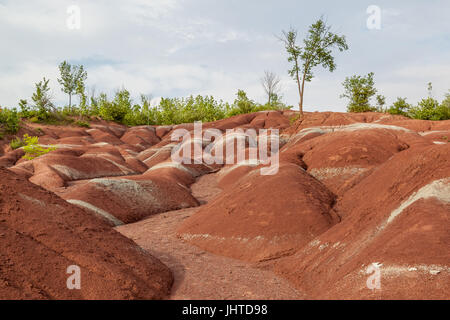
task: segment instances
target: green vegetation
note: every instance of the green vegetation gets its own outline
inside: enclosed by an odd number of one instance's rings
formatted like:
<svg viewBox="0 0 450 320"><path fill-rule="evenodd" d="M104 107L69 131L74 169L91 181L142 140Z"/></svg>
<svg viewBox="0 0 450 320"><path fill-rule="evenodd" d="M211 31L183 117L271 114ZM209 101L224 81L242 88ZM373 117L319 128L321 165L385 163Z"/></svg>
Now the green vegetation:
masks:
<svg viewBox="0 0 450 320"><path fill-rule="evenodd" d="M377 111L377 108L370 105L370 100L377 92L374 86L373 71L366 76L355 75L351 77L347 77L343 83L344 89L344 93L339 97L349 99L349 103L347 107L348 112L360 112Z"/></svg>
<svg viewBox="0 0 450 320"><path fill-rule="evenodd" d="M78 119L75 123L75 125L79 126L80 127L90 128L90 124L87 122L79 120Z"/></svg>
<svg viewBox="0 0 450 320"><path fill-rule="evenodd" d="M390 108L387 109L387 113L395 115L399 115L408 116L408 112L411 107L411 105L406 102L406 98L397 97L397 99Z"/></svg>
<svg viewBox="0 0 450 320"><path fill-rule="evenodd" d="M128 114L132 113L132 102L130 97L130 93L125 88L116 92L115 98L110 102L107 98L106 94L101 94L99 101L99 115L105 120L113 121L123 123L130 121Z"/></svg>
<svg viewBox="0 0 450 320"><path fill-rule="evenodd" d="M0 139L3 139L4 135L7 134L16 134L20 127L20 116L16 109L2 109L0 106Z"/></svg>
<svg viewBox="0 0 450 320"><path fill-rule="evenodd" d="M301 115L300 114L292 116L289 120L291 125L295 123L299 118L300 120Z"/></svg>
<svg viewBox="0 0 450 320"><path fill-rule="evenodd" d="M50 91L49 80L44 77L43 80L35 84L36 91L32 96L32 100L34 103L34 108L36 112L35 116L40 120L49 120L50 116L50 110L53 110L54 108L49 91Z"/></svg>
<svg viewBox="0 0 450 320"><path fill-rule="evenodd" d="M66 93L69 97L69 104L68 108L71 109L72 105L72 96L74 93L80 96L80 106L85 106L86 102L85 87L85 82L87 78L87 73L82 65L80 66L74 66L70 65L67 61L63 61L59 66L60 73L61 77L58 81L62 87L61 86L61 90Z"/></svg>
<svg viewBox="0 0 450 320"><path fill-rule="evenodd" d="M311 70L316 66L320 65L332 72L337 68L331 50L336 47L341 52L348 49L345 36L339 36L331 32L331 26L327 25L323 18L321 18L310 26L307 37L303 40L304 46L300 47L297 43L297 30L291 28L289 32L283 31L280 39L285 44L285 48L288 54L288 61L292 63L292 68L288 71L290 76L297 82L298 90L300 98L299 106L300 114L303 114L304 87L306 82L310 82L314 76Z"/></svg>
<svg viewBox="0 0 450 320"><path fill-rule="evenodd" d="M40 145L39 146L39 141L37 136L30 136L26 133L23 137L23 141L24 145L23 148L25 152L24 158L28 160L31 160L48 153L51 151L56 150L56 147L52 146L46 148Z"/></svg>
<svg viewBox="0 0 450 320"><path fill-rule="evenodd" d="M428 97L423 99L415 106L406 102L406 98L402 98L398 97L396 101L390 107L385 110L383 107L386 101L385 97L380 95L376 95L376 107L370 105L370 100L377 92L373 78L373 71L364 77L358 76L347 77L343 84L345 92L340 98L349 98L349 103L347 107L347 112L366 112L370 111L385 112L396 115L400 115L414 119L431 120L445 120L450 119L450 92L446 94L444 101L441 103L432 97L432 84L428 82Z"/></svg>
<svg viewBox="0 0 450 320"><path fill-rule="evenodd" d="M446 94L446 98L442 102L441 104L435 99L432 96L432 86L431 81L428 85L428 97L423 99L419 102L417 106L411 107L409 110L409 116L416 119L431 120L445 120L450 119L450 94Z"/></svg>
<svg viewBox="0 0 450 320"><path fill-rule="evenodd" d="M86 93L85 82L87 78L87 73L82 65L74 67L64 60L59 66L61 78L57 79L62 91L68 94L69 99L68 106L56 107L53 103L50 91L49 79L44 78L39 82L35 84L35 91L32 95L30 104L27 99L21 99L18 104L20 111L13 109L0 109L0 134L17 132L20 119L26 119L33 123L40 123L60 125L71 124L83 127L89 127L89 121L94 117L131 126L140 125L158 125L188 123L195 121L213 121L239 114L272 109L280 110L293 108L285 105L281 100L278 85L279 80L272 84L267 104L259 104L248 98L246 93L242 90L238 90L237 97L233 104L217 100L211 96L191 96L184 98L162 98L158 105L151 105L149 96L141 95L139 103L134 103L128 90L124 88L117 91L111 101L105 92L96 96L93 91L89 99ZM79 105L74 105L71 98L75 94L79 96Z"/></svg>
<svg viewBox="0 0 450 320"><path fill-rule="evenodd" d="M347 77L343 83L345 93L340 97L349 98L349 103L347 107L348 112L384 112L395 115L400 115L416 119L429 120L445 120L450 119L450 91L446 96L442 103L432 97L432 84L428 82L428 97L423 99L416 105L412 105L406 102L406 98L398 97L396 101L387 109L384 108L385 102L385 97L381 95L376 95L376 106L370 105L370 99L378 92L374 84L373 73L370 73L366 76L359 76L355 75L351 77Z"/></svg>
<svg viewBox="0 0 450 320"><path fill-rule="evenodd" d="M450 92L446 94L445 99L440 103L432 97L432 84L428 83L428 89L429 93L427 98L422 99L416 106L406 103L406 98L397 98L393 105L386 111L391 114L401 115L409 117L416 119L429 120L446 120L450 119Z"/></svg>
<svg viewBox="0 0 450 320"><path fill-rule="evenodd" d="M381 95L377 95L376 98L376 108L378 112L384 112L384 105L386 104L386 100L385 96Z"/></svg>
<svg viewBox="0 0 450 320"><path fill-rule="evenodd" d="M10 147L14 150L22 147L26 145L26 144L21 138L17 137L16 138L10 141Z"/></svg>

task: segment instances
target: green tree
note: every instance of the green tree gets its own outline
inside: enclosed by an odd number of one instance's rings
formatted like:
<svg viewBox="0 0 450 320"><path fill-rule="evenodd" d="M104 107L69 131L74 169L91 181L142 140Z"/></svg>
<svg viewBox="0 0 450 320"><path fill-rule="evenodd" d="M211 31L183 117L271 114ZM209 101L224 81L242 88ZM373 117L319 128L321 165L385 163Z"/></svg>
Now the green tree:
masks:
<svg viewBox="0 0 450 320"><path fill-rule="evenodd" d="M108 101L106 94L102 93L99 98L99 112L101 117L106 120L113 121L121 123L125 123L126 118L127 114L132 113L132 101L130 97L130 92L124 88L117 91L114 98L112 102ZM131 117L127 117L128 121Z"/></svg>
<svg viewBox="0 0 450 320"><path fill-rule="evenodd" d="M87 73L82 65L76 66L78 65L73 65L73 66L66 61L63 61L59 66L60 73L61 77L58 81L62 87L61 90L66 93L69 97L69 110L71 109L72 103L72 95L75 93L79 93L82 88L84 93L84 83L87 78Z"/></svg>
<svg viewBox="0 0 450 320"><path fill-rule="evenodd" d="M432 93L433 89L432 82L429 82L427 85L428 97L432 98L430 97L432 97Z"/></svg>
<svg viewBox="0 0 450 320"><path fill-rule="evenodd" d="M406 102L406 98L397 97L397 99L393 104L387 111L389 113L395 115L399 115L408 116L409 109L411 108L411 105Z"/></svg>
<svg viewBox="0 0 450 320"><path fill-rule="evenodd" d="M179 99L175 98L172 99L168 98L162 98L160 102L158 107L159 123L164 125L175 124L181 123L180 118L180 103Z"/></svg>
<svg viewBox="0 0 450 320"><path fill-rule="evenodd" d="M18 105L20 109L20 113L21 117L27 118L32 117L30 116L34 113L31 110L30 106L28 105L28 101L25 99L20 99Z"/></svg>
<svg viewBox="0 0 450 320"><path fill-rule="evenodd" d="M254 101L248 98L246 92L243 90L239 89L236 95L237 97L234 102L232 110L231 110L229 115L232 115L241 114L253 112L256 106Z"/></svg>
<svg viewBox="0 0 450 320"><path fill-rule="evenodd" d="M146 95L142 94L140 95L141 103L140 109L139 119L137 122L138 125L155 125L157 120L155 118L155 108L152 108L150 103L152 98L150 95Z"/></svg>
<svg viewBox="0 0 450 320"><path fill-rule="evenodd" d="M431 97L430 97L422 99L417 106L411 108L410 110L410 114L412 118L426 120L442 120L439 111L440 104L437 100Z"/></svg>
<svg viewBox="0 0 450 320"><path fill-rule="evenodd" d="M446 93L445 98L442 102L441 105L445 108L446 108L450 109L450 89L448 93Z"/></svg>
<svg viewBox="0 0 450 320"><path fill-rule="evenodd" d="M307 37L303 41L303 48L297 44L297 30L291 28L288 32L283 31L280 40L284 43L288 56L288 61L292 63L292 68L288 71L290 75L297 83L300 100L299 105L300 114L303 115L303 107L305 82L310 82L314 76L312 71L314 67L320 65L332 72L337 68L332 53L332 49L336 48L341 52L348 49L345 36L339 36L331 32L331 26L327 25L323 18L321 18L310 26Z"/></svg>
<svg viewBox="0 0 450 320"><path fill-rule="evenodd" d="M373 71L366 76L355 75L351 77L347 77L343 83L344 89L344 93L340 97L349 99L349 103L347 107L348 112L362 112L373 111L377 109L370 106L370 99L375 95L377 91L374 86L374 82L373 78L374 74Z"/></svg>
<svg viewBox="0 0 450 320"><path fill-rule="evenodd" d="M81 115L87 116L89 113L87 101L87 98L84 80L82 79L78 79L77 84L77 86L75 92L79 97L80 103L79 101L79 106Z"/></svg>
<svg viewBox="0 0 450 320"><path fill-rule="evenodd" d="M445 119L450 119L450 91L445 95L445 99L442 102L440 108L440 113L442 114L442 118Z"/></svg>
<svg viewBox="0 0 450 320"><path fill-rule="evenodd" d="M446 95L446 99L440 104L437 100L432 97L432 84L433 83L429 82L427 87L428 93L428 97L423 99L419 102L417 106L411 108L409 113L412 118L426 120L445 120L450 119L450 111L449 104L450 99L449 94Z"/></svg>
<svg viewBox="0 0 450 320"><path fill-rule="evenodd" d="M49 80L44 77L41 81L35 84L35 91L32 96L32 101L33 101L38 112L38 117L40 120L44 120L48 119L50 111L56 111L51 100L52 98L50 94Z"/></svg>
<svg viewBox="0 0 450 320"><path fill-rule="evenodd" d="M381 95L377 95L376 98L377 111L380 112L385 112L384 107L385 103L386 105L386 100L385 96Z"/></svg>
<svg viewBox="0 0 450 320"><path fill-rule="evenodd" d="M89 115L91 115L98 116L100 111L99 110L99 99L96 95L95 91L95 87L92 87L90 90L89 96L90 106Z"/></svg>
<svg viewBox="0 0 450 320"><path fill-rule="evenodd" d="M15 108L11 109L6 108L2 109L0 106L0 133L1 137L4 133L12 134L17 133L20 127L20 117L16 109Z"/></svg>

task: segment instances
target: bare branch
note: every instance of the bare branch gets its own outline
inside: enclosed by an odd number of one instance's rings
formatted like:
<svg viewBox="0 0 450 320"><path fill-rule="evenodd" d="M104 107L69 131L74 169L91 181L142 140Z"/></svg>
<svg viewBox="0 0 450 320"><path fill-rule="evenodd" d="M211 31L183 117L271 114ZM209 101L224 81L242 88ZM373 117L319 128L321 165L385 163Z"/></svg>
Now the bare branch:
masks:
<svg viewBox="0 0 450 320"><path fill-rule="evenodd" d="M275 73L268 71L264 71L264 75L261 79L261 84L263 87L265 92L268 97L268 101L269 105L271 102L271 98L275 95L273 94L278 94L280 90L280 79Z"/></svg>

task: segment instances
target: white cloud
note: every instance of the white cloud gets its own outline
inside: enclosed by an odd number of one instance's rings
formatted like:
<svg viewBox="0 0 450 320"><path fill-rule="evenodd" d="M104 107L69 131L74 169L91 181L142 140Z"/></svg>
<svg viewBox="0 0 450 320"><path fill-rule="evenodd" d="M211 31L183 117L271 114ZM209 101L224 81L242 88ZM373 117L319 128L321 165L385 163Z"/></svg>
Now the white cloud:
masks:
<svg viewBox="0 0 450 320"><path fill-rule="evenodd" d="M450 20L445 16L450 6L446 1L440 1L434 6L418 1L391 2L382 8L382 30L371 32L365 29L365 9L357 0L345 6L331 1L325 6L312 3L300 4L295 0L285 0L272 4L268 2L239 2L239 6L229 1L189 0L96 0L34 0L0 0L0 35L2 42L0 53L0 104L14 106L20 98L30 97L35 83L44 76L50 78L55 98L60 103L65 103L66 98L57 85L58 64L63 60L84 64L88 72L88 85L110 94L123 85L137 97L141 93L151 93L155 96L182 96L192 94L208 94L233 102L237 89L245 89L251 98L263 102L265 98L259 80L264 70L271 70L279 74L283 81L283 93L286 101L293 106L299 104L296 83L286 75L289 67L282 44L273 36L292 25L302 32L315 16L320 16L325 7L328 20L338 32L348 35L350 48L348 52L336 54L337 70L331 74L318 68L316 80L307 84L305 95L306 110L345 110L345 100L338 98L342 91L341 83L346 76L374 71L376 84L380 92L388 97L388 103L398 96L406 96L411 103L426 94L426 83L432 80L437 98L447 91L450 68L448 61L449 52ZM81 30L68 30L66 26L67 7L74 4L81 7Z"/></svg>

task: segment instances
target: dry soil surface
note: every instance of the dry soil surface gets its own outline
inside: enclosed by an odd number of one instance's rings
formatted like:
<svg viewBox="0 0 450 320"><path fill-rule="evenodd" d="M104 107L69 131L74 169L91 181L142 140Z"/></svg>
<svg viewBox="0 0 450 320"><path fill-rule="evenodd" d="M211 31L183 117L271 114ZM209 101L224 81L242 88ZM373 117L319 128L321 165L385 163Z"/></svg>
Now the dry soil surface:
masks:
<svg viewBox="0 0 450 320"><path fill-rule="evenodd" d="M284 279L276 275L272 272L256 268L248 263L210 253L183 241L176 236L176 230L185 219L191 216L201 207L197 207L161 213L136 223L120 226L116 228L119 232L135 241L141 247L159 259L170 268L174 275L174 283L170 299L177 299L235 299L303 299L304 295L297 290ZM206 203L221 191L216 185L215 173L200 177L191 187L193 195L202 203Z"/></svg>

